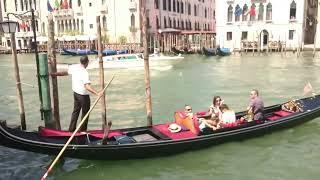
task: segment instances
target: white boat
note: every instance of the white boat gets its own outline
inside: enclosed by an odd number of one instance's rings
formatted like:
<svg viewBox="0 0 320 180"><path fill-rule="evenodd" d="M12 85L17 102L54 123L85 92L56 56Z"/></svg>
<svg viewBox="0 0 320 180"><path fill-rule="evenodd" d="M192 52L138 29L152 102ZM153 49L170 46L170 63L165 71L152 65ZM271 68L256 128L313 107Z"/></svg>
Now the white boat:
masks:
<svg viewBox="0 0 320 180"><path fill-rule="evenodd" d="M107 56L103 57L103 63L104 68L120 68L118 69L124 68L122 69L132 68L143 67L144 63L143 54L121 54L117 55ZM149 65L150 67L154 67L167 66L172 64L172 60L180 60L184 58L181 55L177 56L165 56L158 54L151 54L149 57ZM94 69L99 68L99 59L95 59L95 60L90 61L88 66L87 69Z"/></svg>

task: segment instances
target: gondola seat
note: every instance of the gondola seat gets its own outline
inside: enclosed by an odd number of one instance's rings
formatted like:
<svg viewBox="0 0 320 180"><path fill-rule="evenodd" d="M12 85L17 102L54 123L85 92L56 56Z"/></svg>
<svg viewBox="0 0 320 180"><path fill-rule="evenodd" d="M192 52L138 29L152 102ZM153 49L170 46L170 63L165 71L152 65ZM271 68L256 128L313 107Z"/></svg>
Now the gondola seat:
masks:
<svg viewBox="0 0 320 180"><path fill-rule="evenodd" d="M189 130L182 130L179 132L173 133L168 130L168 128L171 123L166 123L168 124L161 124L155 125L152 127L166 136L173 140L177 140L180 139L196 137L196 135L192 132Z"/></svg>

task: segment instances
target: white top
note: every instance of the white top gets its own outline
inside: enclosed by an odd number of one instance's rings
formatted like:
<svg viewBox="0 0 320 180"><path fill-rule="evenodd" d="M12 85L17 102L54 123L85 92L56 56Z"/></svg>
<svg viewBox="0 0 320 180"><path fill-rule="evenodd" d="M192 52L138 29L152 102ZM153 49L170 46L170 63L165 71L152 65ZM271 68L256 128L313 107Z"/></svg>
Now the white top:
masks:
<svg viewBox="0 0 320 180"><path fill-rule="evenodd" d="M236 121L235 112L231 110L229 110L227 111L222 113L221 117L221 121L224 123L232 123Z"/></svg>
<svg viewBox="0 0 320 180"><path fill-rule="evenodd" d="M85 88L85 84L90 84L89 76L88 72L84 67L79 64L75 64L77 65L73 65L69 66L68 70L68 74L72 75L72 90L76 93L82 95L88 95L89 93Z"/></svg>

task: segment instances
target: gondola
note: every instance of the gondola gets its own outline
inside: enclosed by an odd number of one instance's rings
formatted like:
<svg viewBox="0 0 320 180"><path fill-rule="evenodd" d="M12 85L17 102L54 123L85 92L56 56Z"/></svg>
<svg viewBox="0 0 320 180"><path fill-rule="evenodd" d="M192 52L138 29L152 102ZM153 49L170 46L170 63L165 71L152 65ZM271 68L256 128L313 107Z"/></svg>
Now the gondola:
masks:
<svg viewBox="0 0 320 180"><path fill-rule="evenodd" d="M215 56L216 54L216 49L214 49L202 47L202 53L207 56Z"/></svg>
<svg viewBox="0 0 320 180"><path fill-rule="evenodd" d="M320 95L316 96L295 100L301 111L297 112L290 112L282 110L282 103L264 108L265 119L260 121L250 121L250 122L239 120L235 123L223 127L217 130L207 129L199 133L195 133L196 125L193 129L186 126L180 131L175 133L168 130L170 123L164 124L159 124L147 127L140 127L112 130L108 135L107 144L102 144L101 141L103 134L100 130L77 133L75 137L64 153L64 157L69 157L86 159L113 160L136 158L143 158L169 155L202 148L230 141L241 140L272 132L278 129L291 127L306 122L320 116ZM7 126L5 121L0 121L0 142L3 146L46 154L57 155L68 139L71 133L66 131L59 131L40 127L38 131L33 132L29 132ZM178 111L175 113L176 123L184 118L182 112ZM245 112L236 113L237 119L242 119Z"/></svg>
<svg viewBox="0 0 320 180"><path fill-rule="evenodd" d="M217 55L222 56L229 56L231 53L229 48L217 48Z"/></svg>
<svg viewBox="0 0 320 180"><path fill-rule="evenodd" d="M64 48L62 49L64 53L61 55L66 55L79 56L88 55L97 54L97 52L93 50L87 49L66 49Z"/></svg>
<svg viewBox="0 0 320 180"><path fill-rule="evenodd" d="M179 50L175 47L173 47L171 48L172 52L174 52L176 54L194 54L194 52L186 48L183 49L185 50Z"/></svg>

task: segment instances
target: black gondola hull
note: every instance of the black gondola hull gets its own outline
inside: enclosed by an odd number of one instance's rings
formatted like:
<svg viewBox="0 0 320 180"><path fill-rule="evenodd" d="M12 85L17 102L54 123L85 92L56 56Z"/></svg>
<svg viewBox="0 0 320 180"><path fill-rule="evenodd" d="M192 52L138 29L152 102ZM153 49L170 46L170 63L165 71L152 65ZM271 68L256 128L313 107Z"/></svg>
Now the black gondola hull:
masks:
<svg viewBox="0 0 320 180"><path fill-rule="evenodd" d="M150 142L126 144L109 144L105 145L95 144L76 145L76 144L69 145L64 153L64 156L69 157L86 159L109 160L114 160L138 158L144 158L160 156L166 156L192 150L200 149L227 142L246 139L263 135L273 132L280 129L292 127L308 121L320 116L320 98L318 96L309 101L313 104L308 107L306 104L306 109L304 112L291 115L275 121L268 121L258 124L256 122L244 124L230 129L214 132L210 134L197 136L196 137L176 140L161 140ZM43 140L41 141L37 140L36 133L32 134L32 132L28 135L29 139L23 138L24 132L20 130L14 130L7 127L4 122L1 122L0 131L0 143L4 146L12 148L41 153L46 154L57 155L65 143L54 143ZM280 107L280 104L266 108L265 112L267 112ZM126 131L137 130L147 130L149 127L141 127L128 129ZM238 113L239 116L242 113Z"/></svg>

